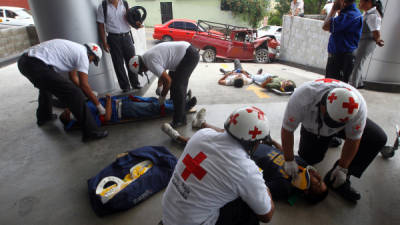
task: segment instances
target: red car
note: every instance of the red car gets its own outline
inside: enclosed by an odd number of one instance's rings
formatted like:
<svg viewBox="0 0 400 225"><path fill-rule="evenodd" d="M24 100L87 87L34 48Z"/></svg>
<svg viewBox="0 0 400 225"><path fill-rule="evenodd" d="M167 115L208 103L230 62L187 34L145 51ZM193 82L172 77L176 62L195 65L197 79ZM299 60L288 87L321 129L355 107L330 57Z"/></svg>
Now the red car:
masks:
<svg viewBox="0 0 400 225"><path fill-rule="evenodd" d="M212 62L216 60L216 58L229 59L237 59L245 61L250 61L254 60L259 63L265 63L273 61L277 56L279 52L279 47L280 43L275 39L269 37L257 38L257 32L256 30L224 24L199 20L198 27L202 27L205 31L195 33L191 42L194 47L203 50L203 60L206 62Z"/></svg>
<svg viewBox="0 0 400 225"><path fill-rule="evenodd" d="M183 19L173 19L163 24L157 25L155 25L154 29L153 38L157 40L168 41L184 41L191 42L193 36L196 32L198 30L197 27L197 23L195 20Z"/></svg>

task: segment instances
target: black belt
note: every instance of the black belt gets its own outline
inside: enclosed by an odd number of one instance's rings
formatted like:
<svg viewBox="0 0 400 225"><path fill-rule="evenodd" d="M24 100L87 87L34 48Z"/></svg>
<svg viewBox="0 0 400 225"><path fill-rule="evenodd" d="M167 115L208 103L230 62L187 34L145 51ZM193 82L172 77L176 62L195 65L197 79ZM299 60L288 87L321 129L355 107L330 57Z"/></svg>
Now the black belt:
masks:
<svg viewBox="0 0 400 225"><path fill-rule="evenodd" d="M108 35L114 36L118 36L122 37L130 35L130 32L125 32L127 33L108 33Z"/></svg>

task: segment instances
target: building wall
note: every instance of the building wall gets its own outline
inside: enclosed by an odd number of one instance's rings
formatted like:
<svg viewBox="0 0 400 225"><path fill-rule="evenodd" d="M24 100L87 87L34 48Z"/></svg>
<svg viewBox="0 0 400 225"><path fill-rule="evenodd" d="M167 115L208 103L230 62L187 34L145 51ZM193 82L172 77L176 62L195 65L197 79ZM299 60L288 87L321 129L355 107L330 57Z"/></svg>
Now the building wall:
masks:
<svg viewBox="0 0 400 225"><path fill-rule="evenodd" d="M23 8L30 9L28 4L28 0L0 0L0 6L12 6L19 7Z"/></svg>
<svg viewBox="0 0 400 225"><path fill-rule="evenodd" d="M153 26L157 24L161 24L161 17L160 2L172 2L173 14L173 18L179 19L183 18L196 20L200 19L230 24L240 26L249 26L242 19L238 17L234 17L230 11L220 11L220 0L128 0L129 6L131 7L137 5L145 7L147 11L147 17L145 21L145 26Z"/></svg>
<svg viewBox="0 0 400 225"><path fill-rule="evenodd" d="M327 51L327 47L330 33L322 30L323 22L322 20L311 19L298 17L284 16L283 21L283 28L281 40L281 50L280 59L282 60L320 69L325 69L328 55Z"/></svg>
<svg viewBox="0 0 400 225"><path fill-rule="evenodd" d="M0 29L0 58L8 57L19 54L28 48L34 45L39 43L35 27L33 26L28 26L24 27L20 27L4 29Z"/></svg>

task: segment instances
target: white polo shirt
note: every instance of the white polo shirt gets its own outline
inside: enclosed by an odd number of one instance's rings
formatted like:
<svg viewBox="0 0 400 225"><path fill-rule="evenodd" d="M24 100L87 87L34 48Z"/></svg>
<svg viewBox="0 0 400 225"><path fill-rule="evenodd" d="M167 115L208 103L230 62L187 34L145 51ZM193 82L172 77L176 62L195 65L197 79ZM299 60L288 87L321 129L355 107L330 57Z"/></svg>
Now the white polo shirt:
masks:
<svg viewBox="0 0 400 225"><path fill-rule="evenodd" d="M377 7L373 7L365 13L364 12L363 17L366 17L366 22L368 26L371 31L380 31L381 25L381 17L378 12L376 8Z"/></svg>
<svg viewBox="0 0 400 225"><path fill-rule="evenodd" d="M300 9L298 15L304 13L304 4L303 0L297 0L296 5L293 0L291 2L291 8L290 6L291 10L293 16L297 8L299 8Z"/></svg>
<svg viewBox="0 0 400 225"><path fill-rule="evenodd" d="M126 9L122 0L119 0L117 8L106 0L107 2L107 21L105 25L106 31L109 33L116 33L116 34L129 32L130 31L130 27L127 21L125 16L126 14ZM103 25L105 20L104 18L104 14L102 4L100 4L97 11L97 22L99 23L103 23Z"/></svg>
<svg viewBox="0 0 400 225"><path fill-rule="evenodd" d="M243 79L244 83L244 85L247 85L252 83L253 81L253 79L249 78L246 76L242 74L233 74L225 78L225 85L230 86L232 86L234 83L234 81L237 77L241 77Z"/></svg>
<svg viewBox="0 0 400 225"><path fill-rule="evenodd" d="M211 225L215 224L219 216L219 209L228 203L240 197L245 201L254 212L259 215L263 215L267 213L271 210L271 201L262 174L254 162L243 149L241 145L227 133L219 133L212 129L207 128L199 131L189 140L175 168L174 172L162 199L163 215L162 221L164 225Z"/></svg>
<svg viewBox="0 0 400 225"><path fill-rule="evenodd" d="M178 65L179 65L186 53L187 48L190 46L190 43L183 41L175 41L173 42L166 42L158 44L149 49L146 53L142 56L144 63L149 70L158 77L160 77L164 71L168 70L171 71L175 71Z"/></svg>
<svg viewBox="0 0 400 225"><path fill-rule="evenodd" d="M340 81L329 79L318 79L318 80L305 83L296 89L290 98L285 111L282 127L291 132L297 129L298 125L301 123L307 131L316 135L320 134L322 136L330 136L344 129L347 138L354 140L360 139L363 133L367 117L367 108L366 103L363 97L355 88L348 84ZM337 87L341 87L348 88L356 94L360 100L359 110L356 116L347 122L344 127L336 128L330 128L322 122L322 126L319 130L318 118L319 116L318 104L326 92Z"/></svg>
<svg viewBox="0 0 400 225"><path fill-rule="evenodd" d="M55 71L59 73L62 72L69 72L75 70L88 74L89 66L89 59L87 53L87 48L83 45L68 40L60 39L55 39L46 41L32 47L28 51L28 56L34 57L39 59L48 65L53 66Z"/></svg>

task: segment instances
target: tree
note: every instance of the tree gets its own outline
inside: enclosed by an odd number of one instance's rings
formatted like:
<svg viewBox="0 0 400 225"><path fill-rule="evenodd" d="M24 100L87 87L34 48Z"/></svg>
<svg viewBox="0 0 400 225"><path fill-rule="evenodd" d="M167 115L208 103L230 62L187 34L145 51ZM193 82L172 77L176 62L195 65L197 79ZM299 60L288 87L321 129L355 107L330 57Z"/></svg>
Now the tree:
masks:
<svg viewBox="0 0 400 225"><path fill-rule="evenodd" d="M259 22L263 19L266 14L266 10L269 4L269 0L221 0L221 9L228 9L232 11L232 12L235 16L239 16L243 19L248 22L248 23L251 27L256 28L259 24Z"/></svg>

